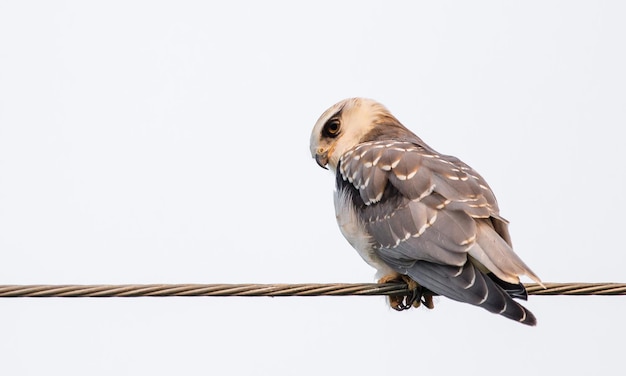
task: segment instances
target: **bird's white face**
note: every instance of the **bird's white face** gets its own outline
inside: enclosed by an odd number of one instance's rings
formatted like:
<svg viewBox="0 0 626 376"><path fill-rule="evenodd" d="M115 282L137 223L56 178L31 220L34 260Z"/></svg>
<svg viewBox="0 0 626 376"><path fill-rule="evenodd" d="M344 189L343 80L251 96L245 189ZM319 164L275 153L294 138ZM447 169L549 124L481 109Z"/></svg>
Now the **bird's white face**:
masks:
<svg viewBox="0 0 626 376"><path fill-rule="evenodd" d="M390 115L387 109L378 102L363 98L349 98L341 101L331 107L323 113L316 123L311 134L310 145L311 155L321 167L329 166L335 173L340 156L359 143L362 138L374 128L378 119Z"/></svg>

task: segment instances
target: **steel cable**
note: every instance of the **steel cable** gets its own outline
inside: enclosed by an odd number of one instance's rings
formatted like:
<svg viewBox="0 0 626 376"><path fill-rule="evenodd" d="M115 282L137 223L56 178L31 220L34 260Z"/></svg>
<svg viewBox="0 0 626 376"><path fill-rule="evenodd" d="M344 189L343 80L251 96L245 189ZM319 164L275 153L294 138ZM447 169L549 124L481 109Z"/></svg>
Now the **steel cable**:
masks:
<svg viewBox="0 0 626 376"><path fill-rule="evenodd" d="M405 284L397 283L378 284L374 283L335 283L329 284L314 283L310 284L135 284L113 285L0 285L0 298L21 297L158 297L227 296L360 296L383 295L405 295L409 293ZM626 295L626 283L545 283L545 289L539 285L534 283L525 284L529 295Z"/></svg>

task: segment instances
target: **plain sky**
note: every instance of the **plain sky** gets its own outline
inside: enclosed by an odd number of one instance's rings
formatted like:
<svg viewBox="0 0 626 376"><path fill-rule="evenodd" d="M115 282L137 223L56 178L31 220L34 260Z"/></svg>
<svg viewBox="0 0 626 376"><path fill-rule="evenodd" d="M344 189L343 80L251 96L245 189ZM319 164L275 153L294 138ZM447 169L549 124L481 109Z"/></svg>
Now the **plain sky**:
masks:
<svg viewBox="0 0 626 376"><path fill-rule="evenodd" d="M626 202L626 21L626 3L619 1L565 1L410 1L170 1L2 1L0 9L0 284L247 283L374 282L374 272L345 241L336 226L332 202L333 178L310 158L308 142L313 124L325 109L345 97L362 96L380 100L406 125L438 151L457 156L480 172L495 191L503 216L509 220L515 250L545 282L626 282L625 222ZM0 299L0 375L320 375L453 374L476 375L623 375L626 297L531 297L525 305L537 315L538 327L530 328L470 306L438 297L435 310L392 311L382 297L65 299Z"/></svg>

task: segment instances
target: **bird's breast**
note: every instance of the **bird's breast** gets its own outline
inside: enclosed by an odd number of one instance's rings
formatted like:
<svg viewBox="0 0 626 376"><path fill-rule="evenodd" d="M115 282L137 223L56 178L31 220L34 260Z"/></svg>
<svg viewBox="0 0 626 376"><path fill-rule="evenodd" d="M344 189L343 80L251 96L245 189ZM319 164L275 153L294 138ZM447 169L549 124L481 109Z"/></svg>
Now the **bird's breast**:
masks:
<svg viewBox="0 0 626 376"><path fill-rule="evenodd" d="M385 264L375 252L373 246L374 242L372 236L369 234L365 225L360 219L357 212L357 208L354 206L350 191L339 188L335 192L334 198L336 218L340 229L343 235L347 240L357 251L364 261L377 270L377 277L389 274L395 272L386 264Z"/></svg>

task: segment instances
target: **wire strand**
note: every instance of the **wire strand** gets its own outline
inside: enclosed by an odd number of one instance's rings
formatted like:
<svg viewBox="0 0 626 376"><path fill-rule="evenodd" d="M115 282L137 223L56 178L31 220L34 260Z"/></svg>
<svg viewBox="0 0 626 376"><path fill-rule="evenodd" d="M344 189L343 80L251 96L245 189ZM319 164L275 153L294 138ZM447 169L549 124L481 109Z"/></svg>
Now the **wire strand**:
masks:
<svg viewBox="0 0 626 376"><path fill-rule="evenodd" d="M379 284L373 283L352 284L348 283L339 283L325 284L315 283L313 284L136 284L114 285L0 285L0 298L29 297L33 298L50 297L178 297L213 296L223 297L230 296L267 296L271 297L286 296L356 296L389 295L405 295L409 293L406 284L396 283ZM529 295L626 295L626 283L545 283L545 289L533 282L525 285Z"/></svg>

